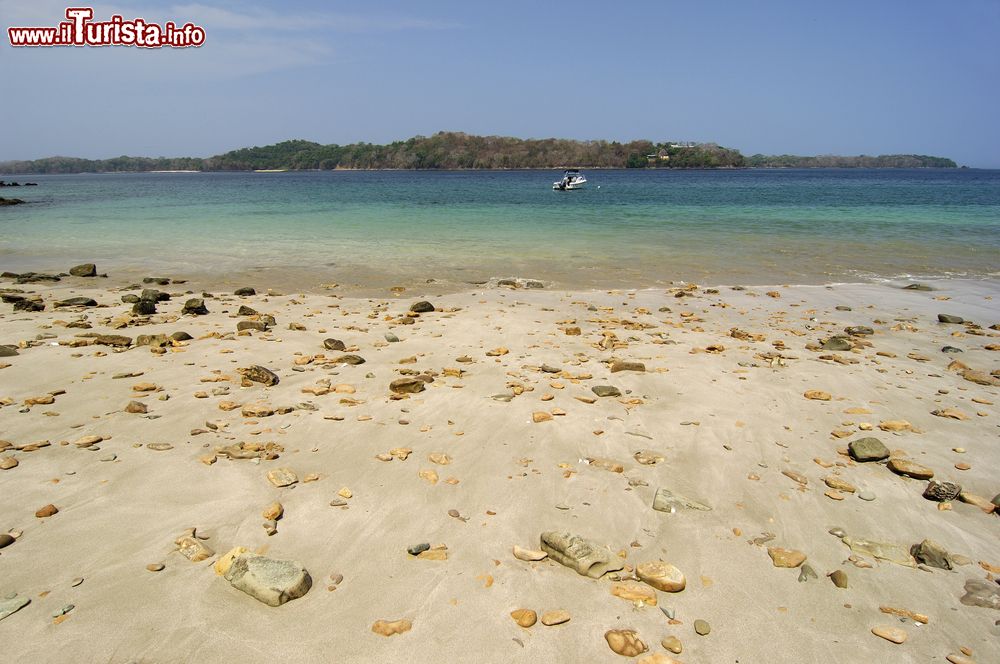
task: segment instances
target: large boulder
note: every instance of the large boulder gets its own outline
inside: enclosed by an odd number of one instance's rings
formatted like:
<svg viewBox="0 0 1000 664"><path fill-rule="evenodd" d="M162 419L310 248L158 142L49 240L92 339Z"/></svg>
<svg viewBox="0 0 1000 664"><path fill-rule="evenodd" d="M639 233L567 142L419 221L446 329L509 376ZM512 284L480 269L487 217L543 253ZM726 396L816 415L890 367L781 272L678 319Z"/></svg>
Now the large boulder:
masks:
<svg viewBox="0 0 1000 664"><path fill-rule="evenodd" d="M97 277L97 272L96 265L92 263L87 263L79 265L70 268L69 273L70 275L80 277Z"/></svg>
<svg viewBox="0 0 1000 664"><path fill-rule="evenodd" d="M226 580L235 588L270 606L278 606L294 599L304 596L311 588L312 580L308 572L300 562L274 559L248 552L244 552L235 556L225 575Z"/></svg>
<svg viewBox="0 0 1000 664"><path fill-rule="evenodd" d="M182 314L195 315L205 315L209 313L202 298L191 298L186 301L182 310Z"/></svg>
<svg viewBox="0 0 1000 664"><path fill-rule="evenodd" d="M543 532L540 537L541 547L552 559L576 571L580 574L594 578L599 578L608 572L621 570L624 566L623 561L608 548L579 536L564 532Z"/></svg>

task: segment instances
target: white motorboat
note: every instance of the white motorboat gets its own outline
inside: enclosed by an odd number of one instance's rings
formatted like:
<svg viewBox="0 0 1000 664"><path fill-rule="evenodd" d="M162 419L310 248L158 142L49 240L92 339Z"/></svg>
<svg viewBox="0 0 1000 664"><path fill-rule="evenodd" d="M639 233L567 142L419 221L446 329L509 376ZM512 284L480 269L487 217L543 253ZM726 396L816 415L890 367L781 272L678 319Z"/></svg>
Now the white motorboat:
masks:
<svg viewBox="0 0 1000 664"><path fill-rule="evenodd" d="M581 189L587 182L586 178L581 174L579 170L572 169L564 171L564 177L559 181L553 183L553 190L564 191Z"/></svg>

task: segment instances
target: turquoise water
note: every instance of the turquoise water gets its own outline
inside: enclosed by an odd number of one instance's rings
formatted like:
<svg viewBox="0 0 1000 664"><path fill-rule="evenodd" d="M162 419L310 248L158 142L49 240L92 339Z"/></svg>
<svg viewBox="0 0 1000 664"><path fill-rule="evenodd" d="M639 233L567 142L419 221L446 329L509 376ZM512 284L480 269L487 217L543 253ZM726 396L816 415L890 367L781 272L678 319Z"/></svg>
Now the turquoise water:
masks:
<svg viewBox="0 0 1000 664"><path fill-rule="evenodd" d="M558 171L220 173L100 174L6 178L40 183L38 187L0 190L0 196L25 198L31 204L0 209L0 270L64 270L76 262L95 261L103 271L127 274L164 274L228 282L259 275L309 286L325 282L384 284L433 278L452 285L510 275L538 278L571 287L654 286L678 279L709 283L818 283L899 278L996 277L1000 266L1000 171L877 170L607 171L588 171L589 188L575 192L552 192Z"/></svg>

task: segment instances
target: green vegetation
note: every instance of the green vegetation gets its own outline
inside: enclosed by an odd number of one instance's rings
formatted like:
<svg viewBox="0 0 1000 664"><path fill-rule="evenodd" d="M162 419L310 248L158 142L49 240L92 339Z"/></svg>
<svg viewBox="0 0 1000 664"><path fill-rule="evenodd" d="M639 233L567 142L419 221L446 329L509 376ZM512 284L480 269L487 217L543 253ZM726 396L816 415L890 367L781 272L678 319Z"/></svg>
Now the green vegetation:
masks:
<svg viewBox="0 0 1000 664"><path fill-rule="evenodd" d="M756 154L746 159L746 165L751 167L772 168L956 168L957 164L951 159L924 155L836 156L832 155L812 156L779 155L773 156Z"/></svg>
<svg viewBox="0 0 1000 664"><path fill-rule="evenodd" d="M632 168L839 167L894 168L932 167L956 167L950 159L913 155L887 155L876 157L812 157L755 155L746 159L739 151L709 143L698 144L656 143L642 139L625 143L560 139L527 140L507 137L469 135L456 132L442 132L429 137L420 136L384 145L365 143L324 145L304 140L291 140L267 146L244 148L208 158L152 158L123 156L105 160L91 160L63 157L53 157L31 161L11 161L0 163L0 174L111 172L145 172L159 170L241 171L278 169L301 170L366 169L465 169Z"/></svg>

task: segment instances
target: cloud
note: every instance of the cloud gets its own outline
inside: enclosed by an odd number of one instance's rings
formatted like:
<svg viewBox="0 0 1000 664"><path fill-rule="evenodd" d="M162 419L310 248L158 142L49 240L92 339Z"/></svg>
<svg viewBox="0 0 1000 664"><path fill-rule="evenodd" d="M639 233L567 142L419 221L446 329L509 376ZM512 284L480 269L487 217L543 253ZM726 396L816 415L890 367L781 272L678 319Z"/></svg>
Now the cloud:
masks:
<svg viewBox="0 0 1000 664"><path fill-rule="evenodd" d="M227 30L313 31L318 30L362 33L413 30L440 30L461 27L452 22L391 15L377 15L367 16L326 12L306 14L290 14L274 12L260 8L250 7L238 12L229 9L201 4L186 4L171 6L171 11L178 16L212 29Z"/></svg>

